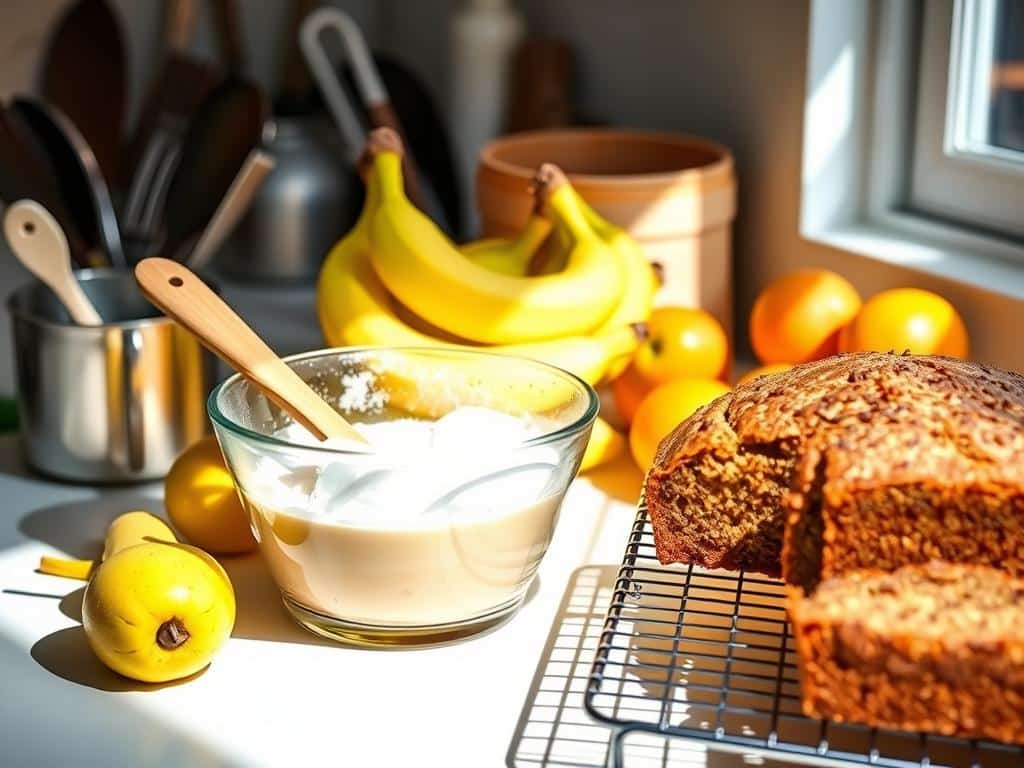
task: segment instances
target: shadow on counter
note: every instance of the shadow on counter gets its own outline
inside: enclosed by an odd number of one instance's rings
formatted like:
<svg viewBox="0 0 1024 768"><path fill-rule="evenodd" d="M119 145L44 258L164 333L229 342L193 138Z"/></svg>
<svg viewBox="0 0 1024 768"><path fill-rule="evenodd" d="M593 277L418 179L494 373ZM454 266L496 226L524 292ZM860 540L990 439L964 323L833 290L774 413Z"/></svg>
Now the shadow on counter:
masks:
<svg viewBox="0 0 1024 768"><path fill-rule="evenodd" d="M209 768L234 768L243 762L197 739L194 734L142 709L125 697L97 695L91 688L67 685L58 675L47 674L44 668L24 663L22 647L0 633L0 676L8 694L0 698L0 742L3 746L3 766L51 765L100 766L125 765L194 765ZM101 677L96 688L105 690L106 681ZM71 643L71 651L76 652L76 644Z"/></svg>
<svg viewBox="0 0 1024 768"><path fill-rule="evenodd" d="M594 657L603 628L607 607L611 600L619 567L610 565L596 566L580 567L572 574L555 618L506 755L506 765L510 768L528 768L571 765L581 768L609 766L615 735L613 730L592 720L583 708L583 700ZM751 764L750 756L715 751L700 743L634 731L622 735L623 765L653 768L745 768ZM758 758L756 764L768 767L782 768L784 764Z"/></svg>
<svg viewBox="0 0 1024 768"><path fill-rule="evenodd" d="M595 467L580 476L584 480L588 481L595 487L614 499L624 502L632 506L636 505L640 497L644 476L629 453L628 448L623 454L606 464Z"/></svg>
<svg viewBox="0 0 1024 768"><path fill-rule="evenodd" d="M106 531L111 521L123 512L140 509L163 516L163 504L160 498L126 490L108 493L101 497L47 506L28 513L18 522L18 529L24 535L53 547L75 558L94 559L100 556ZM236 599L236 619L231 638L352 649L358 648L316 636L296 624L283 605L280 593L259 553L218 558L231 579ZM116 675L101 664L91 651L81 624L84 586L64 595L20 592L26 598L59 600L59 610L78 625L54 632L38 640L31 648L32 658L51 673L70 682L104 691L138 691L155 690L165 686L136 683ZM536 579L527 593L526 602L532 600L539 590ZM464 642L488 633L484 632L452 642Z"/></svg>

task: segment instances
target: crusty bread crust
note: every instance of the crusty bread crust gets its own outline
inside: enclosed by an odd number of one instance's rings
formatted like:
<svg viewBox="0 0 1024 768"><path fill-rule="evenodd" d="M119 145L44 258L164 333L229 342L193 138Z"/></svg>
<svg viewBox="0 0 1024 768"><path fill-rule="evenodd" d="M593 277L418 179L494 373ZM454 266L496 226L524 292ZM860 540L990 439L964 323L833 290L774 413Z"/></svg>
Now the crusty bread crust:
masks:
<svg viewBox="0 0 1024 768"><path fill-rule="evenodd" d="M851 568L875 566L888 569L933 558L997 565L1024 575L1024 376L950 358L874 353L836 356L756 379L719 398L679 425L661 444L645 488L659 560L756 571L777 575L810 590L819 580Z"/></svg>
<svg viewBox="0 0 1024 768"><path fill-rule="evenodd" d="M787 605L794 632L800 667L803 708L806 715L879 727L1024 743L1024 582L990 567L948 564L934 561L924 565L906 566L894 572L856 571L823 582L810 598L797 588L790 588Z"/></svg>

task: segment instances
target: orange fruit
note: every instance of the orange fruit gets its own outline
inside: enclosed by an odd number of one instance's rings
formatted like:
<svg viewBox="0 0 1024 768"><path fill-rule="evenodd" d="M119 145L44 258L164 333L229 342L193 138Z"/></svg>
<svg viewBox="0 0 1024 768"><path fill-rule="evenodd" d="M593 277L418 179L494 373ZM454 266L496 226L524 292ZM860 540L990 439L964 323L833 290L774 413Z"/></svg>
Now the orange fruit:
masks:
<svg viewBox="0 0 1024 768"><path fill-rule="evenodd" d="M794 365L787 363L774 363L754 368L738 378L736 385L739 386L761 376L770 375L786 371L791 369Z"/></svg>
<svg viewBox="0 0 1024 768"><path fill-rule="evenodd" d="M681 378L719 378L727 364L729 349L728 338L720 323L709 313L701 309L677 307L663 307L653 310L647 324L648 336L634 353L633 363L640 376L654 386Z"/></svg>
<svg viewBox="0 0 1024 768"><path fill-rule="evenodd" d="M656 387L667 382L685 378L712 379L722 376L728 363L729 353L728 338L720 323L709 313L700 309L677 307L662 307L654 310L647 324L648 336L634 352L631 364L612 382L612 390L618 409L627 422L631 421L639 402Z"/></svg>
<svg viewBox="0 0 1024 768"><path fill-rule="evenodd" d="M165 480L165 506L170 520L189 542L213 554L232 554L248 552L256 548L247 513L243 508L215 437L211 435L200 440L184 451L174 462Z"/></svg>
<svg viewBox="0 0 1024 768"><path fill-rule="evenodd" d="M641 470L646 471L652 464L659 444L677 425L689 417L700 407L729 392L730 388L720 381L711 379L680 379L659 386L646 396L637 408L629 433L629 442L632 455Z"/></svg>
<svg viewBox="0 0 1024 768"><path fill-rule="evenodd" d="M840 350L846 352L879 351L909 352L924 355L944 355L966 359L969 352L969 340L964 322L953 306L944 298L928 291L911 288L883 291L866 302L856 317L842 332L839 343Z"/></svg>
<svg viewBox="0 0 1024 768"><path fill-rule="evenodd" d="M626 424L631 423L637 409L644 398L651 391L651 387L639 374L631 363L619 376L612 380L610 387L615 404L622 421Z"/></svg>
<svg viewBox="0 0 1024 768"><path fill-rule="evenodd" d="M758 297L751 312L749 327L750 339L755 352L762 363L801 363L823 358L836 353L838 349L838 336L841 329L855 317L861 305L860 295L845 278L833 272L820 269L804 269L787 274L769 284Z"/></svg>

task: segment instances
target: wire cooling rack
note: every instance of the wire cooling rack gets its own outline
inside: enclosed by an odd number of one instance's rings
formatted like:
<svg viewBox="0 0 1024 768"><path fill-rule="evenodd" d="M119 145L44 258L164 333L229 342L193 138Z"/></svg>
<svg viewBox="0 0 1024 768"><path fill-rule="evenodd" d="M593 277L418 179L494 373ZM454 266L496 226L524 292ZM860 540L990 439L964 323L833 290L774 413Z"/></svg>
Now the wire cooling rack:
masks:
<svg viewBox="0 0 1024 768"><path fill-rule="evenodd" d="M633 768L787 768L783 763L765 760L751 754L719 752L705 742L672 738L666 734L618 729L594 722L584 710L583 703L586 686L604 626L607 605L615 588L618 565L587 565L576 570L570 577L524 704L506 756L507 768L606 768L613 754L619 756L619 764Z"/></svg>
<svg viewBox="0 0 1024 768"><path fill-rule="evenodd" d="M795 649L785 612L783 584L775 579L740 572L710 571L691 566L662 566L655 557L653 534L645 506L641 506L630 535L587 686L583 705L592 718L625 732L635 729L715 743L718 749L756 754L786 762L820 765L867 765L887 768L1019 768L1024 765L1024 748L931 735L883 730L806 718L801 712ZM622 756L617 749L608 762L621 767Z"/></svg>

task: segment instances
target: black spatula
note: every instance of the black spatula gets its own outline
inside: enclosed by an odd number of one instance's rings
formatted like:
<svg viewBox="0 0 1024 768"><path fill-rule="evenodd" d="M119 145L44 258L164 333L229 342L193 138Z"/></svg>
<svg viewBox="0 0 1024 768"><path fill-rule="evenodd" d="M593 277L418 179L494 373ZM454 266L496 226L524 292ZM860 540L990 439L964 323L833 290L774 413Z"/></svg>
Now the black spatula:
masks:
<svg viewBox="0 0 1024 768"><path fill-rule="evenodd" d="M174 258L185 243L205 228L250 152L260 141L269 109L261 88L247 82L231 78L213 91L196 113L184 139L179 163L169 185L164 208L164 238L161 252L169 258Z"/></svg>
<svg viewBox="0 0 1024 768"><path fill-rule="evenodd" d="M10 109L20 115L45 150L53 165L61 196L78 230L82 234L87 246L104 254L109 264L118 267L126 266L118 223L110 193L92 149L67 116L51 104L27 98L16 98L12 103Z"/></svg>
<svg viewBox="0 0 1024 768"><path fill-rule="evenodd" d="M42 145L18 111L5 107L0 107L0 200L9 205L21 199L31 199L40 203L52 213L66 234L74 261L80 267L93 266L87 246L64 202L56 172Z"/></svg>
<svg viewBox="0 0 1024 768"><path fill-rule="evenodd" d="M121 28L106 0L80 0L71 5L58 23L43 60L41 91L44 98L59 108L74 124L92 149L105 178L112 183L119 179L123 123L127 101L128 65Z"/></svg>

